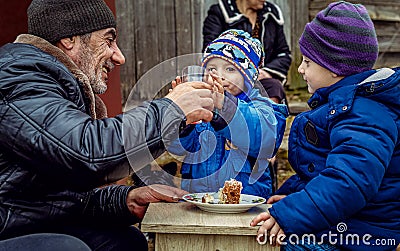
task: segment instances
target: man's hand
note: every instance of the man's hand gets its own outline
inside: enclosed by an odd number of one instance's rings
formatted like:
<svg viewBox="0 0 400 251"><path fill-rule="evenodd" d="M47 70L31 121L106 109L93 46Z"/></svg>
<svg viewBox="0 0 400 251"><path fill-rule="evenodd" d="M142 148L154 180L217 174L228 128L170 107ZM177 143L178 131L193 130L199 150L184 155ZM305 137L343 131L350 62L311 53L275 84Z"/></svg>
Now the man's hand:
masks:
<svg viewBox="0 0 400 251"><path fill-rule="evenodd" d="M214 108L212 86L206 83L202 82L188 82L184 84L178 84L165 96L171 100L181 108L185 115L188 124L201 120L208 122L212 120L213 116L212 112Z"/></svg>
<svg viewBox="0 0 400 251"><path fill-rule="evenodd" d="M127 205L132 214L141 219L143 218L149 204L149 203L162 201L169 202L177 202L183 195L188 194L188 192L177 188L164 185L160 185L156 184L156 185L147 186L138 188L131 190L128 194L127 201Z"/></svg>

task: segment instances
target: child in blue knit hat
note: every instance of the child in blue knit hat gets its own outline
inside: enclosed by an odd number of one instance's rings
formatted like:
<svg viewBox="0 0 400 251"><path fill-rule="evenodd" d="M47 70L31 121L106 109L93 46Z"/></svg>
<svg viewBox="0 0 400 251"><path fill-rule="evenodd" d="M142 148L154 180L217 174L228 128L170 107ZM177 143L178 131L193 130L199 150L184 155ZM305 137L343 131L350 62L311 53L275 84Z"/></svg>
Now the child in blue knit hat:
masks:
<svg viewBox="0 0 400 251"><path fill-rule="evenodd" d="M218 111L211 122L189 125L180 136L180 144L167 148L171 153L185 156L182 165L182 189L192 192L216 192L224 186L224 182L233 178L241 182L243 186L242 193L268 198L271 194L271 179L268 164L269 160L275 153L281 142L284 133L287 110L286 105L277 105L267 98L263 97L254 86L258 73L258 66L262 64L263 56L263 50L261 44L257 39L251 38L248 33L240 30L228 30L215 39L205 50L202 61L202 65L206 70L208 77L205 82L214 85L216 94L215 105Z"/></svg>
<svg viewBox="0 0 400 251"><path fill-rule="evenodd" d="M377 70L372 69L378 57L378 44L375 29L366 9L363 5L341 1L330 4L327 8L317 14L314 20L307 24L299 42L303 60L298 70L307 83L309 92L313 94L308 103L312 110L299 114L293 122L289 138L289 162L297 174L288 179L268 201L273 204L268 213L262 213L253 220L251 225L256 226L260 221L264 222L257 232L261 242L272 240L282 245L282 250L394 250L400 242L400 68L384 68Z"/></svg>

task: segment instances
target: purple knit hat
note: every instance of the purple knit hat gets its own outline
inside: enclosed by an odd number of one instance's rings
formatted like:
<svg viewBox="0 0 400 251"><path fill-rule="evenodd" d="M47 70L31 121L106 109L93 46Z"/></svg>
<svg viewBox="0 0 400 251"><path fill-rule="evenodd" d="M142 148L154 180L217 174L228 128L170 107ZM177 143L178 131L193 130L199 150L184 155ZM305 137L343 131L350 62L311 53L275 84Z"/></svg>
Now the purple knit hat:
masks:
<svg viewBox="0 0 400 251"><path fill-rule="evenodd" d="M378 42L374 26L366 9L363 5L350 3L343 1L331 3L327 8L319 12L311 22L307 24L303 33L299 41L300 50L302 54L323 67L340 76L346 76L372 69L378 57Z"/></svg>

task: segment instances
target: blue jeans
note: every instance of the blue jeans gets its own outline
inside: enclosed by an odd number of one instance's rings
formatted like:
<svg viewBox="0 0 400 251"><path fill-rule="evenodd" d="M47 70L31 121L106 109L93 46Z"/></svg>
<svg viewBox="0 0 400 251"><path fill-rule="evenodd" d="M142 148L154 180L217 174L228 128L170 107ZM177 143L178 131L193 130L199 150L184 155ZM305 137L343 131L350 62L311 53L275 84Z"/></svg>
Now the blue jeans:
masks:
<svg viewBox="0 0 400 251"><path fill-rule="evenodd" d="M0 241L0 251L55 251L53 250L62 251L89 251L91 250L85 243L78 239L69 235L48 233L44 233L40 234L31 234L4 240Z"/></svg>
<svg viewBox="0 0 400 251"><path fill-rule="evenodd" d="M137 228L133 226L112 226L106 225L102 227L97 226L95 227L86 226L86 227L79 226L75 227L65 227L62 229L62 233L74 236L85 242L92 250L101 251L117 250L118 251L148 251L148 244L146 239L142 232Z"/></svg>
<svg viewBox="0 0 400 251"><path fill-rule="evenodd" d="M123 251L148 251L148 246L146 238L140 230L133 226L111 226L105 224L101 226L60 226L56 229L49 230L53 233L48 233L32 234L24 236L16 237L0 241L0 251L15 251L13 250L22 251L55 251L53 250L62 251L86 251L90 250L97 251L108 251L112 250ZM64 246L59 248L61 242Z"/></svg>
<svg viewBox="0 0 400 251"><path fill-rule="evenodd" d="M300 241L300 243L293 243L289 241L287 241L286 245L282 246L280 250L283 251L339 251L341 250L337 247L333 245L328 243L318 244L308 238L304 238L306 239Z"/></svg>
<svg viewBox="0 0 400 251"><path fill-rule="evenodd" d="M333 245L329 244L317 244L309 243L295 244L287 243L287 245L283 246L281 246L280 250L283 251L339 251L341 250L337 247Z"/></svg>

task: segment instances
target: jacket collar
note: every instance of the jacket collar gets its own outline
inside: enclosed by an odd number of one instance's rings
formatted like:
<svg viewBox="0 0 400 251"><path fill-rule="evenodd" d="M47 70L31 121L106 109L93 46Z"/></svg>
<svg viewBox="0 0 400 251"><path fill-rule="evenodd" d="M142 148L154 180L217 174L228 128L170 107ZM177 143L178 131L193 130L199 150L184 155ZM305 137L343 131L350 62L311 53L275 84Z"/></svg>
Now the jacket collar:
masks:
<svg viewBox="0 0 400 251"><path fill-rule="evenodd" d="M22 34L17 37L14 43L20 43L32 45L43 51L48 54L53 56L59 61L67 67L68 69L82 85L84 92L85 96L89 99L90 116L94 119L99 119L107 117L107 111L106 107L104 103L99 96L94 93L88 78L78 67L62 50L43 39L39 37L33 35L27 34Z"/></svg>
<svg viewBox="0 0 400 251"><path fill-rule="evenodd" d="M334 118L340 114L350 111L354 101L355 96L363 96L389 106L399 106L400 102L398 96L394 95L395 92L399 93L400 87L399 80L400 82L400 68L391 69L387 68L383 68L378 70L372 70L349 76L344 78L338 82L331 86L319 89L313 94L308 103L311 108L315 108L323 104L328 103L329 111L328 119Z"/></svg>
<svg viewBox="0 0 400 251"><path fill-rule="evenodd" d="M227 24L231 24L238 21L245 16L239 12L238 8L236 4L236 0L219 0L219 6L221 10L224 17L225 21ZM262 14L264 18L264 20L266 20L271 16L279 25L283 25L284 21L282 13L280 9L276 4L270 3L266 1L264 4L264 8L261 11Z"/></svg>

